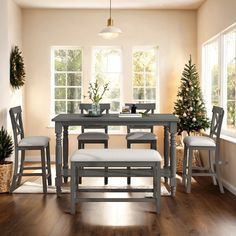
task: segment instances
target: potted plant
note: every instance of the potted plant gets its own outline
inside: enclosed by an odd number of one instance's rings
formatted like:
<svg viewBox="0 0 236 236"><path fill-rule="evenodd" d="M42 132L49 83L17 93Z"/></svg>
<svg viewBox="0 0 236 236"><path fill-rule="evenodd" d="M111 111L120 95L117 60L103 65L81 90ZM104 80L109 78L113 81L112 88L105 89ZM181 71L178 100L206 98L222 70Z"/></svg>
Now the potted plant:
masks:
<svg viewBox="0 0 236 236"><path fill-rule="evenodd" d="M8 192L10 187L12 175L13 166L13 162L11 161L7 161L4 159L9 158L13 151L13 143L12 138L8 133L2 126L0 132L0 193L7 192Z"/></svg>
<svg viewBox="0 0 236 236"><path fill-rule="evenodd" d="M99 115L100 113L100 107L99 102L102 100L103 96L108 89L108 83L106 83L101 87L98 82L98 80L97 80L93 83L95 84L91 83L89 84L89 88L88 92L89 98L92 102L92 111L93 115Z"/></svg>

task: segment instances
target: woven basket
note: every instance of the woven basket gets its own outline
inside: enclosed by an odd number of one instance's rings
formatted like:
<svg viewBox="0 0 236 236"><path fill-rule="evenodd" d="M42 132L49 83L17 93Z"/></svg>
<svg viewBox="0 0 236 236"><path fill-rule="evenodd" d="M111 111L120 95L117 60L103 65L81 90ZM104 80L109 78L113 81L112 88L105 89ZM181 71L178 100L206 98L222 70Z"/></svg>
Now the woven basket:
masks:
<svg viewBox="0 0 236 236"><path fill-rule="evenodd" d="M177 146L176 149L176 169L177 173L182 173L183 167L183 162L184 148L181 146ZM196 166L201 167L202 165L201 159L198 151L196 149L193 153L193 155L192 166Z"/></svg>
<svg viewBox="0 0 236 236"><path fill-rule="evenodd" d="M0 165L0 193L10 192L9 191L12 177L13 167L13 162L8 162L6 161L5 163Z"/></svg>

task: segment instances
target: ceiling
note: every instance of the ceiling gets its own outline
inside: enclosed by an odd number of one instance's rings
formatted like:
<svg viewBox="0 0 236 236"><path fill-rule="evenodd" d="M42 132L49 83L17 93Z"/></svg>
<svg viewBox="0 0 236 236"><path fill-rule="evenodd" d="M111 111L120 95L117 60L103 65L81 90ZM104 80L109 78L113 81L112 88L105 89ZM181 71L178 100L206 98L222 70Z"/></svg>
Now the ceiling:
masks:
<svg viewBox="0 0 236 236"><path fill-rule="evenodd" d="M112 0L112 9L198 9L202 3L207 0ZM68 9L104 9L109 8L109 0L14 0L20 7L25 8L47 8Z"/></svg>

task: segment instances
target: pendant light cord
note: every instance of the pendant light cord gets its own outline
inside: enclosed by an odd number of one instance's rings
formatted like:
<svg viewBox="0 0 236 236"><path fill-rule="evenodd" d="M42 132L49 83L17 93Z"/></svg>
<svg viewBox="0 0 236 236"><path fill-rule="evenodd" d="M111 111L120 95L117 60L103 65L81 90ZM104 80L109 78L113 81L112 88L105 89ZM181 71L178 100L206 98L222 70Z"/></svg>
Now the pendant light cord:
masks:
<svg viewBox="0 0 236 236"><path fill-rule="evenodd" d="M110 20L111 18L111 0L110 1Z"/></svg>

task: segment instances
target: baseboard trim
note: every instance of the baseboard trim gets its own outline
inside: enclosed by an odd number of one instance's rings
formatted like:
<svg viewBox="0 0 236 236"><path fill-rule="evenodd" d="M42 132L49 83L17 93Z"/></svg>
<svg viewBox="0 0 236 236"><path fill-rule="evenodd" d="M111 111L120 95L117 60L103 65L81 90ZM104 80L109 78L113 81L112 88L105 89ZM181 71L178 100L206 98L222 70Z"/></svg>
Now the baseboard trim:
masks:
<svg viewBox="0 0 236 236"><path fill-rule="evenodd" d="M236 195L236 187L234 186L230 183L224 179L222 179L223 186L229 191L233 194Z"/></svg>

